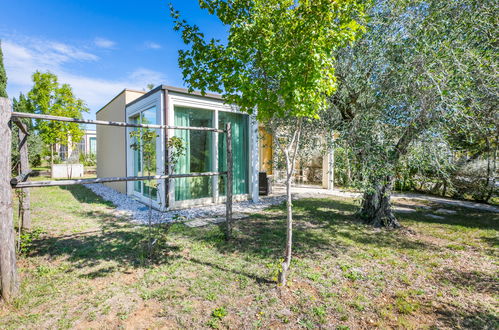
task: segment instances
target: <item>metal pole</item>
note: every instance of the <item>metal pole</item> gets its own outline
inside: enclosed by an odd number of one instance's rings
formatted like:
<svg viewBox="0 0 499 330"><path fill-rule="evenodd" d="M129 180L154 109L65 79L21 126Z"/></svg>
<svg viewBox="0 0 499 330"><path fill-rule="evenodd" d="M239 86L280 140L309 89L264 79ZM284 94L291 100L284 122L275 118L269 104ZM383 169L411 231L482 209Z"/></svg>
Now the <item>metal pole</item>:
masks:
<svg viewBox="0 0 499 330"><path fill-rule="evenodd" d="M27 141L28 137L27 132L27 125L21 122L22 128L19 128L19 142L20 164L20 174L30 172L28 154L28 145ZM30 194L29 190L21 191L20 198L20 204L19 206L21 210L22 224L21 226L22 230L30 230L31 228L30 198Z"/></svg>
<svg viewBox="0 0 499 330"><path fill-rule="evenodd" d="M233 188L233 166L232 143L232 135L231 124L227 122L226 127L226 133L227 155L227 163L226 198L226 238L230 239L232 235L232 210Z"/></svg>

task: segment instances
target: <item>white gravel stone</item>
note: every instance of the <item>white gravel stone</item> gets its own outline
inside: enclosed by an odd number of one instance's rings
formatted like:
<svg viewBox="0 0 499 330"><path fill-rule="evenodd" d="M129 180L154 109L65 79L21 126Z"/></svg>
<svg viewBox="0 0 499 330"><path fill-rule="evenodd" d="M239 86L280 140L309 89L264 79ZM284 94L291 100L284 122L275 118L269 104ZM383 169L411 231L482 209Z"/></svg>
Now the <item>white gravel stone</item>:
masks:
<svg viewBox="0 0 499 330"><path fill-rule="evenodd" d="M150 211L153 216L151 218L154 223L161 222L169 222L175 220L188 220L208 218L221 217L225 216L225 204L220 204L198 207L192 207L188 209L168 211L161 212L153 209L151 212L148 206L136 200L125 194L120 193L102 184L90 184L85 186L101 197L105 200L111 202L116 208L114 213L118 216L125 217L140 223L148 223ZM255 203L251 201L233 202L233 213L254 213L274 205L279 204L286 200L284 196L261 197L259 202Z"/></svg>

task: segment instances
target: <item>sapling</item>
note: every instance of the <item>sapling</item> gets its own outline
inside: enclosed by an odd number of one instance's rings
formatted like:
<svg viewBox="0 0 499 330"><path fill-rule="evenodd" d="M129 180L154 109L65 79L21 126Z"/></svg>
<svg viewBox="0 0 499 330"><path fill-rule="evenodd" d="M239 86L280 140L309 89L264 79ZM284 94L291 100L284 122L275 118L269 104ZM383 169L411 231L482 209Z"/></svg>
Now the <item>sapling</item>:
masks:
<svg viewBox="0 0 499 330"><path fill-rule="evenodd" d="M132 150L142 152L144 168L148 177L152 173L156 174L157 170L156 165L156 140L159 136L155 129L145 128L141 127L130 132L129 135L133 142L130 146ZM153 182L150 180L146 180L146 184L149 190L148 196L149 200L148 233L148 255L151 259L153 252L153 248L156 244L158 240L158 234L155 238L152 207L153 201L153 196L152 191L156 189L158 199L161 208L161 197L157 182ZM180 156L184 153L185 149L182 139L176 137L172 137L166 141L166 145L168 152L165 164L165 168L170 168L170 171L173 170ZM147 124L147 119L141 119L139 123ZM156 224L159 229L160 219L157 219Z"/></svg>

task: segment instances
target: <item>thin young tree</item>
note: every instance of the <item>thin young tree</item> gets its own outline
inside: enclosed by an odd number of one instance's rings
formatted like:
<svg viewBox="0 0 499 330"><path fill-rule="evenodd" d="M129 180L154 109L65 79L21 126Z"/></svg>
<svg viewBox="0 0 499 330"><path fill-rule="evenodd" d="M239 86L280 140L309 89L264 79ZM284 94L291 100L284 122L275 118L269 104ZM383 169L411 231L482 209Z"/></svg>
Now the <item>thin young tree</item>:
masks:
<svg viewBox="0 0 499 330"><path fill-rule="evenodd" d="M292 246L292 201L290 187L294 171L294 163L301 136L304 121L318 118L327 103L326 97L334 92L336 87L334 55L336 50L354 40L363 29L363 1L351 0L340 1L320 0L256 0L252 1L240 0L227 1L221 0L199 0L200 7L217 17L229 30L226 40L207 39L197 26L189 24L180 17L180 13L171 8L176 30L182 32L182 38L188 49L180 50L178 61L188 88L221 93L227 103L237 105L241 111L253 114L271 130L279 135L275 139L286 160L287 211L285 252L280 275L280 284L285 285L291 260Z"/></svg>
<svg viewBox="0 0 499 330"><path fill-rule="evenodd" d="M130 145L131 149L142 154L143 170L147 176L157 175L156 148L156 141L159 136L156 129L148 128L137 128L129 132L129 136L132 141ZM155 245L156 245L160 232L156 230L157 236L154 232L154 227L160 230L160 220L154 221L152 211L153 197L161 201L160 191L157 188L157 182L148 179L143 185L143 189L148 189L149 205L148 228L148 257L152 258ZM166 149L169 150L168 157L165 161L165 168L170 167L173 171L179 159L185 151L184 140L174 136L166 141ZM146 118L142 118L138 123L145 124L151 124ZM157 197L151 192L156 188Z"/></svg>

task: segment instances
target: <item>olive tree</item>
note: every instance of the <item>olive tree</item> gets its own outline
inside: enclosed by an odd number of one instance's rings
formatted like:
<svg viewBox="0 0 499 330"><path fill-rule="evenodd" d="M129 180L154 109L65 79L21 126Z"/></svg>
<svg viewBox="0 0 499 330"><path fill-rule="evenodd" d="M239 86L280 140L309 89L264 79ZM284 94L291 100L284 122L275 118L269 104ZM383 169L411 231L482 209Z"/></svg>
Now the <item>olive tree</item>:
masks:
<svg viewBox="0 0 499 330"><path fill-rule="evenodd" d="M370 20L367 34L354 45L341 51L336 64L339 83L339 90L331 99L332 116L335 127L343 130L360 166L359 184L364 190L362 205L359 213L366 222L375 226L396 227L400 226L391 209L390 198L396 173L401 161L411 150L411 145L421 137L423 133L431 131L443 134L447 129L454 130L456 123L455 118L467 118L469 126L481 112L495 112L497 108L497 56L493 37L497 27L498 7L490 0L437 1L377 0L369 10ZM489 116L487 135L493 138L497 127L497 115Z"/></svg>
<svg viewBox="0 0 499 330"><path fill-rule="evenodd" d="M199 0L200 6L219 19L228 29L227 40L206 39L197 26L188 24L172 7L171 14L175 23L175 30L181 31L183 40L189 48L179 51L179 65L182 70L184 79L189 88L221 93L227 103L237 105L241 111L253 114L276 135L275 140L286 161L287 218L286 245L279 282L285 286L292 251L292 201L290 187L294 169L294 163L301 137L304 121L317 119L327 105L327 96L332 94L336 88L334 51L354 40L362 30L363 6L361 1L353 0L338 1L322 0L230 0Z"/></svg>

